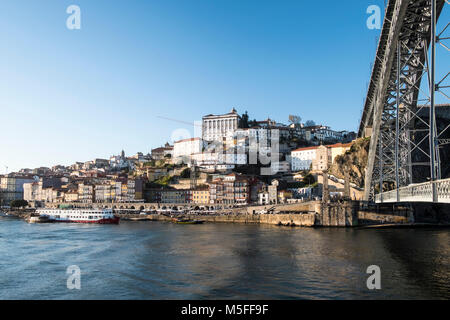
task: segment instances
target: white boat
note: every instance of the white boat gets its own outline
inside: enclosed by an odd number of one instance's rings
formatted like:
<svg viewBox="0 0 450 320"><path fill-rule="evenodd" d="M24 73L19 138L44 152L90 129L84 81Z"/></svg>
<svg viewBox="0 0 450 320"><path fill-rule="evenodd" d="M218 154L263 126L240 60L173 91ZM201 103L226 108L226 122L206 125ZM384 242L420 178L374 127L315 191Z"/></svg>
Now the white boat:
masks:
<svg viewBox="0 0 450 320"><path fill-rule="evenodd" d="M119 218L114 215L112 209L39 209L35 212L42 217L46 217L51 220L55 222L87 223L110 224L119 224Z"/></svg>

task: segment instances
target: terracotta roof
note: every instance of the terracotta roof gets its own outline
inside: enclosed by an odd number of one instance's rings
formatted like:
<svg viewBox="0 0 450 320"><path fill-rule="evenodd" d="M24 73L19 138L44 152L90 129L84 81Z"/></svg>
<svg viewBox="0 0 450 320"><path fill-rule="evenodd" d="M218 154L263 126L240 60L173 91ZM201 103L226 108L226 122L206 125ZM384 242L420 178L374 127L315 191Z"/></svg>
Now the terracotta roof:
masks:
<svg viewBox="0 0 450 320"><path fill-rule="evenodd" d="M301 151L312 150L317 149L320 147L318 146L315 146L311 147L306 147L297 149L292 151L292 152Z"/></svg>
<svg viewBox="0 0 450 320"><path fill-rule="evenodd" d="M352 145L352 143L342 144L343 143L338 143L336 144L330 145L326 145L326 147L331 148L335 148L340 147L344 148L351 147Z"/></svg>

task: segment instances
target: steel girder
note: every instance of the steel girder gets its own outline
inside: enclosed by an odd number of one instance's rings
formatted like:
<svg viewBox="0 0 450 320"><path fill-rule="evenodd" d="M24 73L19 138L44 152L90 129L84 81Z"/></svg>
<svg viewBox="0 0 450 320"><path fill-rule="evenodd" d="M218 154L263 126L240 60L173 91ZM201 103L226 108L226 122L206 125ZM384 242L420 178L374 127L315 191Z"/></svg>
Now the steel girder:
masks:
<svg viewBox="0 0 450 320"><path fill-rule="evenodd" d="M431 117L424 117L424 109L430 107L426 105L421 105L420 96L426 96L424 103L430 102L430 95L421 91L421 81L425 76L430 81L428 74L430 69L427 53L430 42L432 21L431 16L431 10L432 0L413 1L409 0L390 0L386 9L386 13L365 105L361 121L359 132L360 137L365 135L366 128L372 129L368 163L365 178L365 200L371 200L376 189L382 191L405 186L413 182L413 165L423 165L430 162L429 131ZM444 5L444 0L437 0L435 12L438 19ZM412 153L420 153L425 159L420 163L413 163ZM422 122L422 126L416 125Z"/></svg>

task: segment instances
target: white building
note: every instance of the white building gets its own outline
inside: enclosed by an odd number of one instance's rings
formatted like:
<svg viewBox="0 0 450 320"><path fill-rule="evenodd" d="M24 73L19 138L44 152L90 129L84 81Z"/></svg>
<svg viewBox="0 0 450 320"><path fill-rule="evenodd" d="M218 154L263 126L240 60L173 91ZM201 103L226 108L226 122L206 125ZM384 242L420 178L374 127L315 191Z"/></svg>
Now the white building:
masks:
<svg viewBox="0 0 450 320"><path fill-rule="evenodd" d="M209 171L225 171L234 169L238 165L243 165L247 164L247 156L245 153L207 152L197 153L192 155L192 158L197 166Z"/></svg>
<svg viewBox="0 0 450 320"><path fill-rule="evenodd" d="M272 172L276 174L277 173L285 173L289 172L291 168L291 164L287 161L280 161L278 162L272 162L271 164Z"/></svg>
<svg viewBox="0 0 450 320"><path fill-rule="evenodd" d="M110 163L110 167L116 169L122 169L129 168L133 169L134 167L133 163L129 162L125 155L125 151L124 153L123 149L120 155L111 156L109 161Z"/></svg>
<svg viewBox="0 0 450 320"><path fill-rule="evenodd" d="M293 172L303 170L309 170L311 167L313 160L315 160L318 147L305 147L307 148L302 148L294 150L291 153L291 168Z"/></svg>
<svg viewBox="0 0 450 320"><path fill-rule="evenodd" d="M186 139L174 142L173 157L174 162L180 162L189 163L192 155L202 152L203 146L203 140L200 138L193 138L189 139Z"/></svg>
<svg viewBox="0 0 450 320"><path fill-rule="evenodd" d="M41 189L42 189L39 183L37 182L28 182L30 183L26 183L23 185L24 191L24 200L29 201L35 201L40 200L41 193Z"/></svg>
<svg viewBox="0 0 450 320"><path fill-rule="evenodd" d="M217 141L221 142L228 137L233 136L236 129L238 129L238 125L240 117L235 109L233 108L230 113L222 115L213 115L211 114L203 117L202 126L202 137L204 141Z"/></svg>
<svg viewBox="0 0 450 320"><path fill-rule="evenodd" d="M342 132L338 132L330 129L330 127L326 126L322 126L320 129L316 130L315 135L319 141L336 140L341 141L343 137L342 134Z"/></svg>
<svg viewBox="0 0 450 320"><path fill-rule="evenodd" d="M31 177L17 176L11 175L6 175L0 178L0 205L8 205L11 201L24 199L24 184L36 181Z"/></svg>

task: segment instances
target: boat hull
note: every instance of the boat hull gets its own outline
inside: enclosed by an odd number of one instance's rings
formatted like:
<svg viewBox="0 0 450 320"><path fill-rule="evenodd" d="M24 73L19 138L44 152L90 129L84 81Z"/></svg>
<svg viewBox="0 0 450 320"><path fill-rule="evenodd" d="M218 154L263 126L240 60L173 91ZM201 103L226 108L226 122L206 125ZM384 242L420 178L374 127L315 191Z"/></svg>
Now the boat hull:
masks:
<svg viewBox="0 0 450 320"><path fill-rule="evenodd" d="M204 221L174 221L174 223L179 224L203 224Z"/></svg>
<svg viewBox="0 0 450 320"><path fill-rule="evenodd" d="M67 223L76 223L95 224L119 224L120 218L118 217L113 217L115 218L110 218L94 220L61 220L63 219L57 220L53 220L54 222Z"/></svg>

